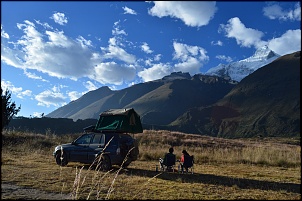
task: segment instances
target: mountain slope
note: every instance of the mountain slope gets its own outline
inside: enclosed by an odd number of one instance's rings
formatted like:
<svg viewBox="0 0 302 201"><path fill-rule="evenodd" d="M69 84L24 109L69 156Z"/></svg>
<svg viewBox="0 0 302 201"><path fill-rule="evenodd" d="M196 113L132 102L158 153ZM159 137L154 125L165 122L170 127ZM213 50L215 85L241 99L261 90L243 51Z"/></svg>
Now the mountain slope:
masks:
<svg viewBox="0 0 302 201"><path fill-rule="evenodd" d="M88 104L85 106L75 104L79 102L83 103L85 99L90 97L85 95L79 99L79 101L66 105L47 115L47 117L59 117L54 115L60 114L66 118L72 118L73 120L82 119L89 119L93 118L98 119L100 113L108 109L129 108L134 108L141 118L143 124L156 125L165 125L175 120L177 117L190 108L195 107L209 105L214 103L228 93L236 84L236 82L232 82L216 76L196 75L192 77L187 73L177 72L158 80L148 82L134 85L124 89L100 95L99 93L99 99L86 101ZM78 108L78 110L70 114L70 106L74 106ZM90 94L98 93L99 91L94 91Z"/></svg>
<svg viewBox="0 0 302 201"><path fill-rule="evenodd" d="M256 70L270 63L280 57L281 56L277 54L268 48L268 46L264 46L256 50L254 54L250 57L246 59L235 62L228 64L220 64L216 67L211 68L204 74L207 75L215 75L221 77L228 77L231 79L239 82L240 81L247 76L252 73Z"/></svg>
<svg viewBox="0 0 302 201"><path fill-rule="evenodd" d="M105 97L113 94L114 92L109 89L109 87L105 86L103 87L102 87L93 91L90 91L82 96L78 99L74 101L72 101L66 105L57 109L50 113L45 116L45 117L58 118L69 118L76 113L89 105L94 102Z"/></svg>
<svg viewBox="0 0 302 201"><path fill-rule="evenodd" d="M185 130L194 133L200 133L214 136L231 138L240 137L250 137L258 135L267 136L300 136L300 51L283 56L269 64L257 70L245 78L236 86L223 98L211 106L207 107L200 107L189 110L175 121L169 125L177 130Z"/></svg>

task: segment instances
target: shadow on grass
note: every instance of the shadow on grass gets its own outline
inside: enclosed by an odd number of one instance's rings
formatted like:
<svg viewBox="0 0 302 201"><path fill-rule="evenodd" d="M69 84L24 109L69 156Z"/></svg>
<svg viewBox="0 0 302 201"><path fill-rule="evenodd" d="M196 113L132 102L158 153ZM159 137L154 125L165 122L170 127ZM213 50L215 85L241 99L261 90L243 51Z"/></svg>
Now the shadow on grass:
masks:
<svg viewBox="0 0 302 201"><path fill-rule="evenodd" d="M157 178L168 180L175 181L190 183L199 183L217 185L222 185L231 187L232 186L236 186L243 189L255 189L266 190L281 191L283 190L288 192L297 193L301 193L300 184L289 183L285 183L266 181L262 181L250 179L239 178L235 178L224 176L220 176L209 174L202 174L198 173L190 174L183 174L175 172L162 172ZM140 169L136 169L128 168L124 172L127 174L139 176L152 177L160 173L155 171Z"/></svg>
<svg viewBox="0 0 302 201"><path fill-rule="evenodd" d="M281 191L283 190L288 192L297 193L301 193L300 184L288 183L273 182L269 181L263 181L250 179L238 178L234 178L226 176L220 176L209 174L203 174L197 173L191 174L189 173L183 174L176 172L158 172L150 170L141 169L135 168L124 168L119 174L136 175L134 176L150 177L150 178L154 177L166 180L176 181L186 183L199 183L217 185L222 185L231 187L236 186L243 189L255 189L266 190ZM112 173L115 173L119 168L113 165L113 169ZM84 169L89 169L89 165L84 165Z"/></svg>

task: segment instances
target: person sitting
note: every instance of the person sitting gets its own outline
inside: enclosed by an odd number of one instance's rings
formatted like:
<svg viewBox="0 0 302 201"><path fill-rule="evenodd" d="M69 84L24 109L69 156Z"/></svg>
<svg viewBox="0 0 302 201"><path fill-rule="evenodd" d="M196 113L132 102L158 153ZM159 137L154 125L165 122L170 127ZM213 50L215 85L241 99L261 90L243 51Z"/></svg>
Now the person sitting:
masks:
<svg viewBox="0 0 302 201"><path fill-rule="evenodd" d="M191 157L186 150L183 150L182 153L181 160L180 158L181 172L183 173L185 168L186 172L187 173L188 173L188 169L192 167L194 162L194 158L193 154Z"/></svg>
<svg viewBox="0 0 302 201"><path fill-rule="evenodd" d="M173 169L175 164L176 159L176 155L172 152L174 152L174 150L172 146L170 149L169 147L169 153L166 153L164 159L160 158L160 164L161 170L171 171L175 170Z"/></svg>

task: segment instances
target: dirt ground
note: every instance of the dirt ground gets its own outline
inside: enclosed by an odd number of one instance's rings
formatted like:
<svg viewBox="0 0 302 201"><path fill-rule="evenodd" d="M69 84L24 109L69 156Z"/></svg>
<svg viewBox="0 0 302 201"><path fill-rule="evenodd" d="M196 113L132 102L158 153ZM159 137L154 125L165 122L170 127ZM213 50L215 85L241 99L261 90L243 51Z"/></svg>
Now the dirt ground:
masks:
<svg viewBox="0 0 302 201"><path fill-rule="evenodd" d="M22 186L20 186L8 183L1 183L1 200L9 199L13 199L15 200L19 199L26 200L67 200L72 199L71 195L64 194L52 193Z"/></svg>

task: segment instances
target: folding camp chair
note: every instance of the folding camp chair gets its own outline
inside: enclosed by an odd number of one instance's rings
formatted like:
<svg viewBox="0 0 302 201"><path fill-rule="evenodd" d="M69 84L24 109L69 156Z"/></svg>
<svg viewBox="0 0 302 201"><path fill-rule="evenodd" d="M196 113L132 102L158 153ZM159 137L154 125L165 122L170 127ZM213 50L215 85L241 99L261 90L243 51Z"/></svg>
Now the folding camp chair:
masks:
<svg viewBox="0 0 302 201"><path fill-rule="evenodd" d="M174 172L175 170L175 154L174 157L169 158L169 157L167 158L166 163L165 165L164 163L164 159L160 158L159 161L159 166L161 171L168 172Z"/></svg>
<svg viewBox="0 0 302 201"><path fill-rule="evenodd" d="M183 163L178 160L179 163L178 168L178 172L185 173L189 173L193 174L194 172L194 155L192 155L187 157L186 157L184 162Z"/></svg>

